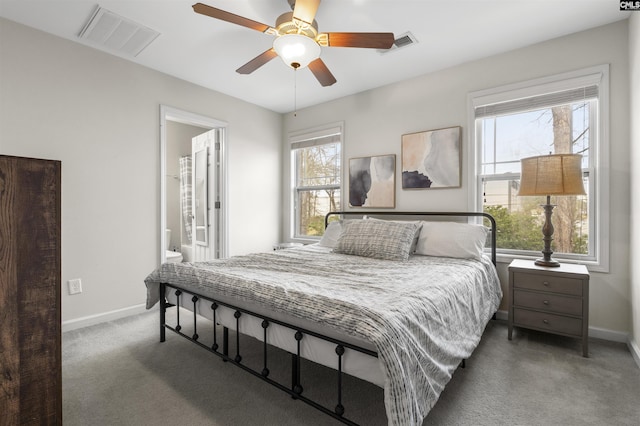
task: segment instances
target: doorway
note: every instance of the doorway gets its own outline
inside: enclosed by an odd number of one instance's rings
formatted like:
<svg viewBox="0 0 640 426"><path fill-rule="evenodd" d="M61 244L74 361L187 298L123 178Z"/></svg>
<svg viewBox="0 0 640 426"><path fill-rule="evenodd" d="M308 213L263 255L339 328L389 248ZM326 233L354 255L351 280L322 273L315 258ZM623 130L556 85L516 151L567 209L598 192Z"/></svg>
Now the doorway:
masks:
<svg viewBox="0 0 640 426"><path fill-rule="evenodd" d="M228 245L227 237L226 168L226 123L219 120L167 106L160 105L160 150L161 154L160 223L160 262L164 264L169 259L175 260L177 253L182 261L202 261L226 257ZM199 192L194 191L196 178L200 180L198 186ZM199 162L196 164L194 156L197 152ZM198 233L189 232L196 229L197 224Z"/></svg>

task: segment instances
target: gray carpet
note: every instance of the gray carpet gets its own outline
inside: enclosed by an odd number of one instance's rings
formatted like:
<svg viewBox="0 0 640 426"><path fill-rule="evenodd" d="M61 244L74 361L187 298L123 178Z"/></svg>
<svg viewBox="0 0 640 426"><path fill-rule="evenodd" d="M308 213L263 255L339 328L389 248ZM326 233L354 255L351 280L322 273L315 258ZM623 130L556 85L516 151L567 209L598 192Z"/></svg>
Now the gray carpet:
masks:
<svg viewBox="0 0 640 426"><path fill-rule="evenodd" d="M159 343L157 310L147 313L64 333L63 338L63 419L65 425L276 425L280 426L319 425L336 425L340 423L232 365L224 363L216 356L168 331L166 343ZM590 358L580 357L580 343L576 340L516 329L513 341L508 342L506 324L500 321L491 321L480 344L464 369L458 369L423 425L640 425L640 371L625 345L593 339L590 343ZM348 378L344 383L346 415L363 425L386 425L382 389L357 379ZM302 370L304 392L334 406L335 374L332 370L310 363L303 363ZM290 359L278 350L274 349L269 352L271 374L287 383ZM262 360L261 345L250 338L241 341L242 362L260 368ZM199 334L211 333L199 326Z"/></svg>

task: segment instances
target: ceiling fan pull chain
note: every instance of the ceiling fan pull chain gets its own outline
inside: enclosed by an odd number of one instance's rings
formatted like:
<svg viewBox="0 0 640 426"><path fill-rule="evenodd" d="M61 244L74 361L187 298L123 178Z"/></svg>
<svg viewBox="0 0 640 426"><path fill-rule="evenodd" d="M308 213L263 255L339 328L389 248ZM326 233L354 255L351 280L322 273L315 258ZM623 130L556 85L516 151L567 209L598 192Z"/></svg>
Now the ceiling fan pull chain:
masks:
<svg viewBox="0 0 640 426"><path fill-rule="evenodd" d="M292 64L294 71L294 117L297 117L297 71L299 67L299 64L295 63Z"/></svg>

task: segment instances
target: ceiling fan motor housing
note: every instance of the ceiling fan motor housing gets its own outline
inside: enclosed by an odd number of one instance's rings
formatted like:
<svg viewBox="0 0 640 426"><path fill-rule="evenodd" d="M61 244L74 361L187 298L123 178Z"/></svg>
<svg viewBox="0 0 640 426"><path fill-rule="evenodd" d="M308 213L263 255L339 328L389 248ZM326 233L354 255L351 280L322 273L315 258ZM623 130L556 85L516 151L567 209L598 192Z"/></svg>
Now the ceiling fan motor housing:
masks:
<svg viewBox="0 0 640 426"><path fill-rule="evenodd" d="M278 35L293 34L301 34L314 39L318 36L318 29L317 22L314 20L310 25L303 21L293 18L293 12L288 12L279 16L276 21L276 28Z"/></svg>

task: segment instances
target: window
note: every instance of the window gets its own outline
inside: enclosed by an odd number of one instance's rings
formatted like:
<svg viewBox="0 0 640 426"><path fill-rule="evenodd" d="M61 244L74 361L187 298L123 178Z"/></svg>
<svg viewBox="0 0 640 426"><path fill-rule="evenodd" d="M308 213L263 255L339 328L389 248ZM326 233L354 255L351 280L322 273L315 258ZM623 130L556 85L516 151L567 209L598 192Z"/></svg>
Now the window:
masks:
<svg viewBox="0 0 640 426"><path fill-rule="evenodd" d="M601 141L605 126L608 66L551 78L503 89L499 89L470 95L475 131L472 137L476 155L474 182L474 202L477 209L492 214L497 222L497 249L502 256L524 256L539 257L543 246L541 229L545 216L540 205L546 203L545 197L518 197L520 174L520 160L527 157L557 153L581 153L584 184L586 195L550 197L555 206L552 218L554 229L552 247L555 259L576 260L606 267L608 248L601 232L608 220L608 199L601 189L608 178L602 173L605 155Z"/></svg>
<svg viewBox="0 0 640 426"><path fill-rule="evenodd" d="M340 210L342 163L341 157L342 125L331 128L309 132L290 137L293 187L293 238L312 238L321 236L324 232L324 217L328 212Z"/></svg>

